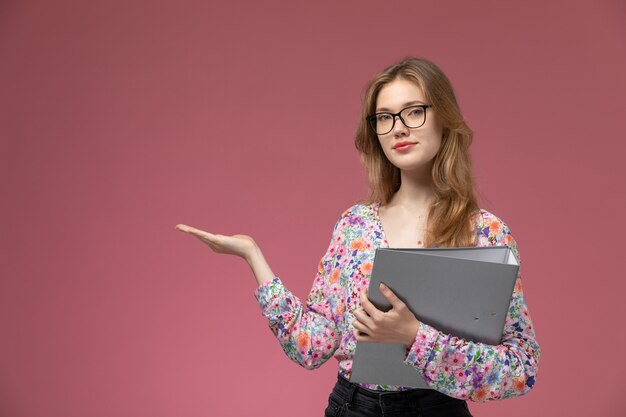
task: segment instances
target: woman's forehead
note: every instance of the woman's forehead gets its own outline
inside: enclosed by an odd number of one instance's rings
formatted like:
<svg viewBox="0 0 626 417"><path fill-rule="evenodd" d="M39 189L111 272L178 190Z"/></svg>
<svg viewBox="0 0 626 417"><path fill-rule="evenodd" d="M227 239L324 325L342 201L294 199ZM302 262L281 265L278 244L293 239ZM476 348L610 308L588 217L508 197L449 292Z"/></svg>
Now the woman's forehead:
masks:
<svg viewBox="0 0 626 417"><path fill-rule="evenodd" d="M413 102L425 103L425 98L421 89L418 85L411 81L403 79L395 79L382 87L377 96L376 103L376 110L391 110L395 109L399 110L407 105L415 104Z"/></svg>

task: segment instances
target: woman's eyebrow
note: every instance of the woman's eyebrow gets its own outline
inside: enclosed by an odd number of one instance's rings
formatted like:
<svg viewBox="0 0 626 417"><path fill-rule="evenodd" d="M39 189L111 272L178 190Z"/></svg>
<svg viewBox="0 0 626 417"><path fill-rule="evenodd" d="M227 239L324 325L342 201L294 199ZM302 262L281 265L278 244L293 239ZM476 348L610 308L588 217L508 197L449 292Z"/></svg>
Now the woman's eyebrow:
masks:
<svg viewBox="0 0 626 417"><path fill-rule="evenodd" d="M419 100L415 100L413 101L407 102L402 105L402 108L405 108L412 105L421 104L425 104L425 103ZM377 112L382 111L391 111L391 110L385 107L381 107L376 109Z"/></svg>

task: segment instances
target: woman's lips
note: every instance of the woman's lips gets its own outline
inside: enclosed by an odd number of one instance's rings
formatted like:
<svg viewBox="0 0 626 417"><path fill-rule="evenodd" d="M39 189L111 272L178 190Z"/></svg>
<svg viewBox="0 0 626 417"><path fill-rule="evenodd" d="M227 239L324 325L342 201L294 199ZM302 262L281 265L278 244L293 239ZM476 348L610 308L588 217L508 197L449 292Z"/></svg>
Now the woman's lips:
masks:
<svg viewBox="0 0 626 417"><path fill-rule="evenodd" d="M406 151L416 145L416 143L402 143L404 144L400 144L394 147L394 150L401 152Z"/></svg>

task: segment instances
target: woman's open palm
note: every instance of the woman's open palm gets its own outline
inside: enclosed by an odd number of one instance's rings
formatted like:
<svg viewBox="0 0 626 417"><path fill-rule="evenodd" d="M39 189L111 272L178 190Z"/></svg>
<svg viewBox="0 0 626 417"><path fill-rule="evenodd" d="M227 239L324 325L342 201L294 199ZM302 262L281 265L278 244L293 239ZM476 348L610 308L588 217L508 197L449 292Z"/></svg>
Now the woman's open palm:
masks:
<svg viewBox="0 0 626 417"><path fill-rule="evenodd" d="M182 224L176 225L176 229L191 234L209 246L215 253L232 254L247 259L254 250L256 245L256 244L252 237L240 234L229 236L209 233L193 227Z"/></svg>

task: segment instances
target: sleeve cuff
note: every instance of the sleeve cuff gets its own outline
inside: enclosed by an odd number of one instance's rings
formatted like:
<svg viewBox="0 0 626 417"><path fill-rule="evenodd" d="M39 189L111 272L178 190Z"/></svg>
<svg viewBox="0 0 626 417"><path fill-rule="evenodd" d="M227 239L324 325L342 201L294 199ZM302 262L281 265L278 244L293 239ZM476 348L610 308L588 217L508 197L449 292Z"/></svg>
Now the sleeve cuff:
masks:
<svg viewBox="0 0 626 417"><path fill-rule="evenodd" d="M257 287L254 293L255 297L261 306L263 308L267 307L277 295L284 293L286 290L279 277L275 277L271 280L265 282Z"/></svg>
<svg viewBox="0 0 626 417"><path fill-rule="evenodd" d="M440 335L440 332L434 328L422 322L421 322L413 344L407 348L407 353L404 360L405 364L418 368L425 369L432 356L437 341Z"/></svg>

